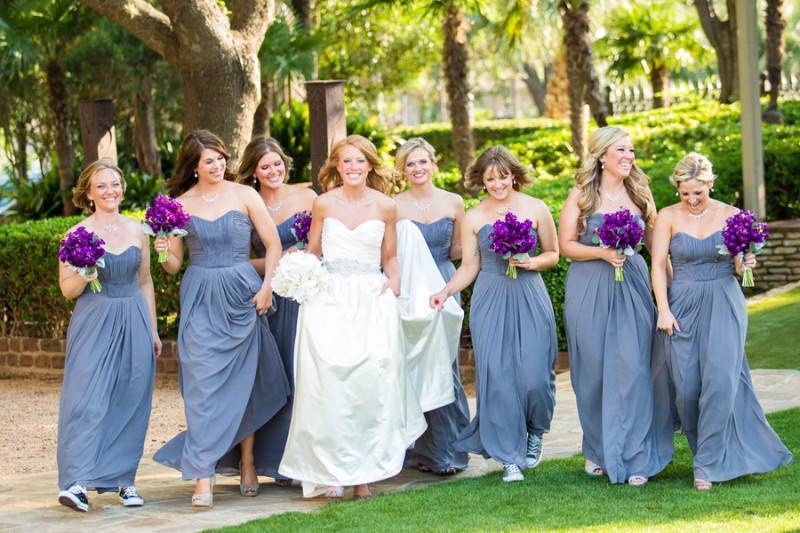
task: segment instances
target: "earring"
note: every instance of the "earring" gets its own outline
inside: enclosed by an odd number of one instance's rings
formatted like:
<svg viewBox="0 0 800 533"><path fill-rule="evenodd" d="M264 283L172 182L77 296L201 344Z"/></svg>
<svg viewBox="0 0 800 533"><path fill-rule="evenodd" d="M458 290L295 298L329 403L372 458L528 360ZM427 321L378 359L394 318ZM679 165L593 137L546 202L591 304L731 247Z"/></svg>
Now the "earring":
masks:
<svg viewBox="0 0 800 533"><path fill-rule="evenodd" d="M709 190L712 192L715 190L713 187Z"/></svg>
<svg viewBox="0 0 800 533"><path fill-rule="evenodd" d="M679 195L679 194L676 190L675 195L677 198Z"/></svg>
<svg viewBox="0 0 800 533"><path fill-rule="evenodd" d="M193 178L195 179L199 178L198 177L197 171L194 171L193 174Z"/></svg>
<svg viewBox="0 0 800 533"><path fill-rule="evenodd" d="M95 207L94 206L94 201L90 199L89 202L91 208Z"/></svg>

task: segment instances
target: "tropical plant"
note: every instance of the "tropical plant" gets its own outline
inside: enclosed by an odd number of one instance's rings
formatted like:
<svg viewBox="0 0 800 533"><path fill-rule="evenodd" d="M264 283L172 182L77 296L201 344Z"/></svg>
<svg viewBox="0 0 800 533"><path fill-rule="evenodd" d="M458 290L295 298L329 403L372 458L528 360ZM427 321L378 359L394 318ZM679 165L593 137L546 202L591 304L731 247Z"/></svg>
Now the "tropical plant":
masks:
<svg viewBox="0 0 800 533"><path fill-rule="evenodd" d="M697 10L702 28L706 36L716 53L720 83L719 101L723 103L730 103L739 99L738 47L737 40L736 9L736 0L728 0L724 2L727 19L722 19L722 14L716 5L715 0L694 0L694 4Z"/></svg>
<svg viewBox="0 0 800 533"><path fill-rule="evenodd" d="M783 57L784 40L783 35L785 24L783 16L783 0L767 0L765 17L766 37L765 50L767 74L770 87L769 94L770 98L768 106L763 115L764 121L770 123L782 123L782 117L777 102L780 91Z"/></svg>

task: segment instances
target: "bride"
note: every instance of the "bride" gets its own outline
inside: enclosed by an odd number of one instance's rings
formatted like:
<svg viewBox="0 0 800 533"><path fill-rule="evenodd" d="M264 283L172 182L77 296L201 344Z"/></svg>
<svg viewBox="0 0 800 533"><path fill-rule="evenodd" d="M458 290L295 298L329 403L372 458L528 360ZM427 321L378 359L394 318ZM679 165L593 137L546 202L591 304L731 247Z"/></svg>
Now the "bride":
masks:
<svg viewBox="0 0 800 533"><path fill-rule="evenodd" d="M406 449L425 431L426 425L414 387L408 378L397 298L400 294L400 273L396 255L397 241L395 202L385 194L391 186L390 171L383 167L373 144L362 136L352 135L335 144L326 163L320 171L320 182L326 191L314 201L308 251L322 257L331 277L328 289L302 305L299 312L295 350L296 368L295 401L286 449L279 470L280 474L303 482L304 495L309 498L323 493L330 498L342 498L344 486L354 486L354 499L371 497L368 484L396 475L402 468Z"/></svg>

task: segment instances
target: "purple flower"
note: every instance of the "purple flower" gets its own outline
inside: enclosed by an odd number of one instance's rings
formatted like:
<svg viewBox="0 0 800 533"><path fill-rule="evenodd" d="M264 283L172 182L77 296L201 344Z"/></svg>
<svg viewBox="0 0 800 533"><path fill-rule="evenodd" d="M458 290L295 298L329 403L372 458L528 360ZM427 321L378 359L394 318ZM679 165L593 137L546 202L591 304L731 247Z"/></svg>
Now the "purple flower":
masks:
<svg viewBox="0 0 800 533"><path fill-rule="evenodd" d="M625 209L613 213L605 214L603 224L595 230L595 234L592 237L592 242L606 248L612 248L616 250L617 254L631 256L641 248L644 235L644 227L629 210ZM624 281L623 267L615 267L615 281Z"/></svg>
<svg viewBox="0 0 800 533"><path fill-rule="evenodd" d="M183 209L182 205L176 200L163 195L157 195L154 199L152 205L145 211L145 222L142 227L145 233L151 236L167 237L168 235L179 236L185 236L187 233L185 227L190 217ZM166 261L168 252L159 252L158 262L162 263Z"/></svg>
<svg viewBox="0 0 800 533"><path fill-rule="evenodd" d="M297 241L297 248L300 250L304 249L308 244L309 235L312 219L311 212L304 210L294 214L293 218L294 218L290 231Z"/></svg>
<svg viewBox="0 0 800 533"><path fill-rule="evenodd" d="M757 220L753 212L741 209L738 213L728 218L722 232L723 244L718 246L719 254L728 255L738 257L741 261L746 253L758 254L762 251L768 237L768 228L766 223ZM745 267L743 273L742 287L754 287L752 269Z"/></svg>
<svg viewBox="0 0 800 533"><path fill-rule="evenodd" d="M67 234L60 244L58 255L59 260L73 267L74 271L84 276L93 274L97 267L104 267L104 259L105 251L102 245L106 243L95 234L80 226L73 231ZM90 289L95 293L101 291L101 283L96 279L90 282Z"/></svg>
<svg viewBox="0 0 800 533"><path fill-rule="evenodd" d="M492 231L489 237L490 241L489 248L507 260L512 257L521 260L528 253L535 250L537 242L536 235L532 230L532 222L529 218L520 222L513 213L507 212L504 218L494 222ZM515 265L509 264L506 275L514 280L517 276Z"/></svg>

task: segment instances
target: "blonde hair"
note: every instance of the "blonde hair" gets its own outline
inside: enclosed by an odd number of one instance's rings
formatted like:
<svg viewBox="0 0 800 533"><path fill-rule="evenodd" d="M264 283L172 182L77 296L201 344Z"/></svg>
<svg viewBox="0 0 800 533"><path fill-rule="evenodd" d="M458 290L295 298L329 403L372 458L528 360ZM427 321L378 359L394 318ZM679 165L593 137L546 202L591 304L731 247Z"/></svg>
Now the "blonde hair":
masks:
<svg viewBox="0 0 800 533"><path fill-rule="evenodd" d="M575 184L580 192L578 200L579 215L578 220L578 233L583 234L587 229L587 219L600 207L601 201L599 190L602 172L602 165L599 159L604 156L612 145L621 139L630 136L625 130L614 126L607 126L598 129L590 137L587 144L587 152L583 166L575 173ZM656 210L649 189L649 177L634 163L628 176L624 178L623 183L634 204L642 211L646 226L652 226L655 220Z"/></svg>
<svg viewBox="0 0 800 533"><path fill-rule="evenodd" d="M326 192L342 185L343 181L337 169L339 154L345 146L352 146L362 153L372 167L367 176L367 186L387 195L392 190L394 182L394 174L392 170L384 166L373 143L361 135L351 135L334 144L326 161L319 173L319 182L322 188Z"/></svg>
<svg viewBox="0 0 800 533"><path fill-rule="evenodd" d="M520 191L522 187L530 185L532 181L525 166L522 165L519 161L508 149L501 145L495 145L485 150L466 171L465 176L465 184L468 189L478 190L483 187L483 179L487 170L491 168L503 175L511 174L513 179L512 188L516 191Z"/></svg>
<svg viewBox="0 0 800 533"><path fill-rule="evenodd" d="M126 187L126 183L121 169L111 159L99 159L86 167L82 172L78 178L75 186L73 189L72 201L75 206L85 211L89 212L94 210L93 202L90 201L87 195L91 189L91 181L94 175L102 170L109 169L117 173L121 182L124 194Z"/></svg>
<svg viewBox="0 0 800 533"><path fill-rule="evenodd" d="M269 153L274 153L278 155L283 163L285 170L284 182L288 181L293 159L284 152L277 140L271 137L265 136L260 136L251 140L244 150L241 161L239 165L235 182L249 184L256 190L260 190L260 184L255 176L255 172L259 162L263 156Z"/></svg>
<svg viewBox="0 0 800 533"><path fill-rule="evenodd" d="M712 164L706 156L693 152L684 156L676 165L670 178L670 183L676 187L682 182L696 179L697 180L706 183L714 181L716 177L712 171Z"/></svg>
<svg viewBox="0 0 800 533"><path fill-rule="evenodd" d="M407 140L397 151L395 158L395 169L400 173L402 173L409 156L415 149L422 149L426 151L431 159L432 163L436 164L436 160L437 160L435 148L430 143L424 139L419 137L415 137Z"/></svg>

